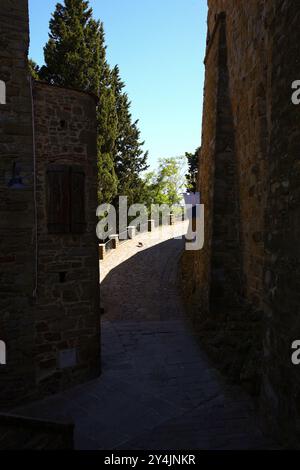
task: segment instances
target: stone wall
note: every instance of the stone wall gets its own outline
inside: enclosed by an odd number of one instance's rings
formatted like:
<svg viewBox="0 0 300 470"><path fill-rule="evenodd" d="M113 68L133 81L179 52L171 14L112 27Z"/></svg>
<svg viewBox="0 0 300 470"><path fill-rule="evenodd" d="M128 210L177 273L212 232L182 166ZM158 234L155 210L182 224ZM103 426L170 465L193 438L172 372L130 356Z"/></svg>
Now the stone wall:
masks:
<svg viewBox="0 0 300 470"><path fill-rule="evenodd" d="M46 392L97 376L100 370L99 260L96 233L97 184L96 115L95 99L87 94L34 82L34 115L36 142L37 176L38 238L38 275L37 312L35 320L36 340L37 379L39 387ZM47 207L47 170L57 164L79 168L85 173L85 217L86 227L82 233L49 233ZM61 352L70 350L76 355L76 366L64 369L59 366L59 356Z"/></svg>
<svg viewBox="0 0 300 470"><path fill-rule="evenodd" d="M299 162L300 148L300 106L295 106L291 100L291 84L300 77L300 67L299 50L300 32L299 28L300 14L298 2L292 1L272 2L273 17L268 18L268 22L271 66L268 75L267 98L267 117L269 132L267 158L268 178L266 186L265 235L265 252L266 256L263 276L265 325L262 393L263 397L262 407L272 426L276 426L277 433L286 437L291 446L299 447L300 437L300 366L296 366L291 363L291 343L300 339L300 193L300 166Z"/></svg>
<svg viewBox="0 0 300 470"><path fill-rule="evenodd" d="M244 363L239 365L239 377L252 367L260 372L259 401L262 410L279 436L296 445L299 428L299 370L291 364L291 342L300 338L299 317L299 190L299 118L300 108L291 104L292 82L300 78L300 62L296 52L300 37L298 25L300 13L294 0L286 0L241 2L236 0L209 0L208 31L201 157L199 167L199 188L206 215L205 247L190 260L194 274L194 288L189 290L189 301L194 323L213 322L215 338L223 328L223 337L217 345L220 357L226 355L226 334L231 334L232 361L240 355ZM247 336L252 345L241 351Z"/></svg>
<svg viewBox="0 0 300 470"><path fill-rule="evenodd" d="M7 349L7 366L0 366L0 407L7 402L8 397L13 401L19 396L30 395L34 381L34 370L32 361L34 341L33 315L34 267L35 251L33 177L33 156L31 100L30 85L27 72L27 54L29 42L27 1L23 0L14 1L8 0L1 0L0 23L0 79L6 84L6 104L0 104L0 339L5 341Z"/></svg>
<svg viewBox="0 0 300 470"><path fill-rule="evenodd" d="M57 392L70 385L96 377L100 372L100 329L98 245L96 236L97 180L97 163L96 102L93 96L79 91L64 89L33 81L29 78L27 58L29 37L27 0L2 0L0 15L0 78L6 85L6 103L0 105L0 295L0 339L7 344L7 365L0 366L0 408L5 409L21 402Z"/></svg>
<svg viewBox="0 0 300 470"><path fill-rule="evenodd" d="M53 422L8 414L0 414L0 451L3 450L74 450L74 423Z"/></svg>

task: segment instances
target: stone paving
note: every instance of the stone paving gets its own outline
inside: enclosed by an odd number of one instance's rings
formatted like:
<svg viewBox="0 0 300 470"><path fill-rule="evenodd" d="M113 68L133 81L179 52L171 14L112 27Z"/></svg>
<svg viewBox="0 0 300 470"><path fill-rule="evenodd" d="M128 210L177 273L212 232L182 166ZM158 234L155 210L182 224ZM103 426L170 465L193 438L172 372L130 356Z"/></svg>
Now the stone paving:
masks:
<svg viewBox="0 0 300 470"><path fill-rule="evenodd" d="M164 228L161 240L150 240L150 235L145 234L125 243L101 262L101 296L105 313L102 323L102 356L103 370L100 378L19 410L24 414L54 419L71 418L75 423L75 449L133 450L142 449L150 450L211 449L267 449L272 447L256 426L256 420L251 401L240 389L227 385L210 363L184 320L183 308L177 290L177 264L184 245L182 240L168 239L172 235L169 228ZM177 230L184 230L184 224L178 224ZM142 242L143 246L138 248L138 242Z"/></svg>

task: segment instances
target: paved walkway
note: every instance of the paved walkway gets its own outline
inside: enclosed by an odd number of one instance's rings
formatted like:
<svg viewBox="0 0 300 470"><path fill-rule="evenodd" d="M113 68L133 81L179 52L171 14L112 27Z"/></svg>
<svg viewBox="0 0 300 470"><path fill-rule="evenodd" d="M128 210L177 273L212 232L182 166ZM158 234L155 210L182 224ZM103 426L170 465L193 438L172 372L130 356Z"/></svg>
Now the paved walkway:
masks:
<svg viewBox="0 0 300 470"><path fill-rule="evenodd" d="M226 385L200 349L193 335L184 321L183 308L177 290L177 264L183 248L183 240L168 239L172 235L169 228L164 228L161 240L151 240L148 233L128 242L107 257L101 264L101 297L106 313L102 323L103 375L98 379L26 408L21 411L30 415L55 418L63 415L71 417L76 423L75 444L77 449L135 449L172 450L181 449L253 449L270 448L256 426L251 401L237 388ZM183 233L184 224L179 224L176 228ZM143 247L137 247L139 241Z"/></svg>
<svg viewBox="0 0 300 470"><path fill-rule="evenodd" d="M110 321L123 320L149 320L149 321L182 319L182 308L177 287L178 265L185 241L183 237L187 230L187 223L178 223L171 227L169 226L157 229L152 233L144 233L132 240L124 242L117 250L111 252L105 260L100 263L101 297L101 304L108 313L104 318ZM177 240L173 237L182 237ZM139 248L139 244L144 245Z"/></svg>

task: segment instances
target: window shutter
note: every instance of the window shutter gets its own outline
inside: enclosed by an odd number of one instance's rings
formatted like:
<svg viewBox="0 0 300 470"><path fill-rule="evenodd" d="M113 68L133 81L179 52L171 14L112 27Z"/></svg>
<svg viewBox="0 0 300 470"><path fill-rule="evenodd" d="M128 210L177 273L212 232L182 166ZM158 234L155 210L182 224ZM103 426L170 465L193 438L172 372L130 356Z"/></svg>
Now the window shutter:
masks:
<svg viewBox="0 0 300 470"><path fill-rule="evenodd" d="M71 172L71 233L84 233L86 229L85 206L85 174L83 170L80 166L73 166Z"/></svg>
<svg viewBox="0 0 300 470"><path fill-rule="evenodd" d="M70 175L69 166L65 165L50 165L47 170L47 203L48 225L48 233L70 233Z"/></svg>

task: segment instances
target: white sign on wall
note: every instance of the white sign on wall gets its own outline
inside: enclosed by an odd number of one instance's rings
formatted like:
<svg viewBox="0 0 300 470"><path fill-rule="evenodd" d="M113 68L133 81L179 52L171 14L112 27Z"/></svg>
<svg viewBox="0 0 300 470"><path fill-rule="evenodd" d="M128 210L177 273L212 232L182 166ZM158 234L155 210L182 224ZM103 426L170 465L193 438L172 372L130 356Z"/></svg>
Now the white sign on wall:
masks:
<svg viewBox="0 0 300 470"><path fill-rule="evenodd" d="M186 205L190 205L195 206L200 204L200 193L198 192L194 192L196 193L190 192L192 193L184 193L184 200Z"/></svg>
<svg viewBox="0 0 300 470"><path fill-rule="evenodd" d="M6 103L6 85L4 81L0 80L0 105L5 105Z"/></svg>
<svg viewBox="0 0 300 470"><path fill-rule="evenodd" d="M6 346L5 342L0 340L0 366L2 365L6 365Z"/></svg>

